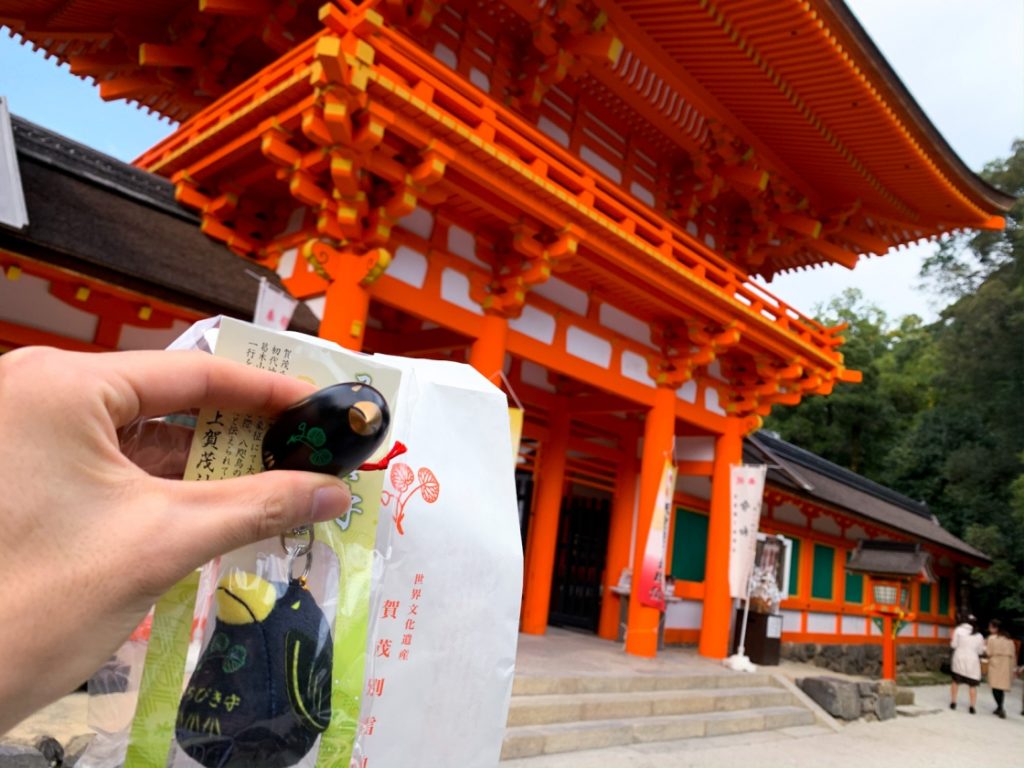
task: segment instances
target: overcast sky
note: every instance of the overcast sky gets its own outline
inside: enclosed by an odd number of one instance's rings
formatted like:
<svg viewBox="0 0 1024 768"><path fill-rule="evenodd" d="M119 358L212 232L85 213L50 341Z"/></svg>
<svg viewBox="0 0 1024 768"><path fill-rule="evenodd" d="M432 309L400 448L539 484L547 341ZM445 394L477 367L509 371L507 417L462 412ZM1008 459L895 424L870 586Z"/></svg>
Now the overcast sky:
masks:
<svg viewBox="0 0 1024 768"><path fill-rule="evenodd" d="M847 0L851 8L927 114L969 167L979 171L987 161L1008 155L1013 138L1024 137L1024 0ZM94 88L4 35L0 39L0 95L8 96L12 112L128 162L174 129L172 125L119 102L103 103ZM849 286L858 287L893 318L913 312L931 320L940 306L917 286L920 262L935 246L924 245L893 252L884 257L861 262L853 272L840 267L826 267L777 277L767 288L781 299L806 313Z"/></svg>

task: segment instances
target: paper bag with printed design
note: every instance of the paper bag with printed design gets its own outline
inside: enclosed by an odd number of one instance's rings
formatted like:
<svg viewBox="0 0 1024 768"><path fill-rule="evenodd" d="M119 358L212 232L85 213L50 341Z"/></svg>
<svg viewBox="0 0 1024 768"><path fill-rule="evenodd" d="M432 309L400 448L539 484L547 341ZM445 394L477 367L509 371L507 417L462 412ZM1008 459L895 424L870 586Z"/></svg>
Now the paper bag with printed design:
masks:
<svg viewBox="0 0 1024 768"><path fill-rule="evenodd" d="M381 362L403 371L392 432L409 450L392 464L385 478L378 521L377 546L383 561L380 575L373 583L371 631L367 648L367 672L361 727L354 752L359 768L406 768L411 765L481 767L496 765L500 757L514 670L522 579L522 557L510 447L508 408L503 394L469 366L447 362L378 356Z"/></svg>

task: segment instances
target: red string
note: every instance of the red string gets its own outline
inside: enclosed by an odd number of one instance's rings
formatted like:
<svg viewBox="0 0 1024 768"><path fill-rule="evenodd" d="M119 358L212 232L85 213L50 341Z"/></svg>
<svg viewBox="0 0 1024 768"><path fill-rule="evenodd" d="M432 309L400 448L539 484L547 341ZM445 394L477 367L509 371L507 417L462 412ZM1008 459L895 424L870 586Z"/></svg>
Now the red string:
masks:
<svg viewBox="0 0 1024 768"><path fill-rule="evenodd" d="M407 452L407 447L399 441L396 441L389 452L380 460L376 462L370 462L362 464L358 470L371 471L382 470L387 469L392 459Z"/></svg>

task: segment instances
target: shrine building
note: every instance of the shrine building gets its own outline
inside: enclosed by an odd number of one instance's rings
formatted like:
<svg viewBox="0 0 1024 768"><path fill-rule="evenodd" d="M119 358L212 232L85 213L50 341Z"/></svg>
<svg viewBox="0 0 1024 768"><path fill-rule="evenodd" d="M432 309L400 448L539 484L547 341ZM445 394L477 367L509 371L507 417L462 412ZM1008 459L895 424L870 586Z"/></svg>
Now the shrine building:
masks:
<svg viewBox="0 0 1024 768"><path fill-rule="evenodd" d="M962 229L999 229L1012 200L974 175L941 137L841 0L489 0L286 0L0 0L0 25L96 85L100 99L127 101L178 123L176 131L128 166L21 120L0 137L0 185L23 190L26 215L0 226L0 350L38 342L84 350L160 348L195 319L216 312L251 318L258 276L271 276L302 302L293 326L358 350L466 361L523 401L525 420L518 475L525 554L522 632L542 635L550 624L578 626L615 639L623 622L627 653L656 654L660 613L612 591L624 569L641 560L665 458L674 455L679 475L668 549L678 597L665 616L665 640L693 643L708 657L727 656L733 606L727 578L730 537L729 467L744 458L771 465L761 528L794 540L783 641L850 644L878 642L865 608L868 577L845 572L846 559L860 540L911 541L931 554L935 581L914 588L914 619L901 629L900 641L944 643L957 606L956 569L986 563L986 557L943 530L922 506L756 430L767 413L860 379L842 360L843 327L823 327L765 288L775 274L829 263L853 269L859 260Z"/></svg>

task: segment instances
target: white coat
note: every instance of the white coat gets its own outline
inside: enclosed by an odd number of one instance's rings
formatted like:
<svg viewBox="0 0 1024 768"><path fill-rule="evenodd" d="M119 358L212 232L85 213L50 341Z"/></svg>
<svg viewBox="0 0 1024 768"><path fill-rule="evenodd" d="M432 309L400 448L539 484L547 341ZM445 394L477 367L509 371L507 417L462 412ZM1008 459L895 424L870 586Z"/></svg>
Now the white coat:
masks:
<svg viewBox="0 0 1024 768"><path fill-rule="evenodd" d="M953 672L967 678L980 681L981 673L980 657L985 651L985 644L984 637L979 633L975 632L970 624L965 623L956 627L952 635L950 643L953 653L951 667Z"/></svg>

